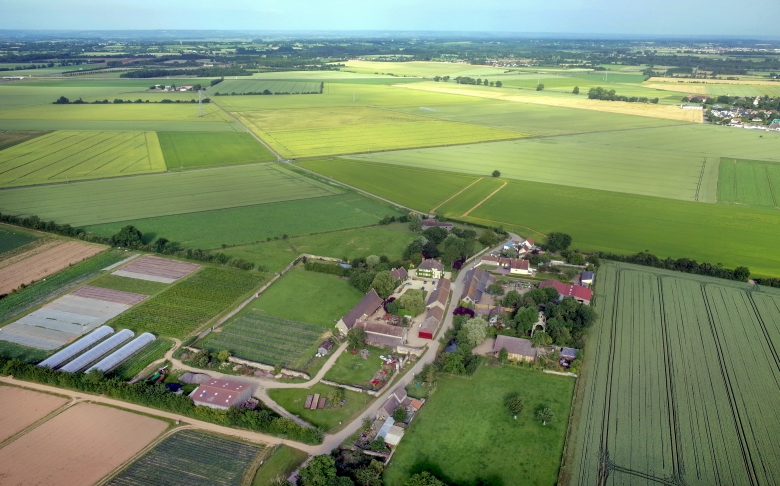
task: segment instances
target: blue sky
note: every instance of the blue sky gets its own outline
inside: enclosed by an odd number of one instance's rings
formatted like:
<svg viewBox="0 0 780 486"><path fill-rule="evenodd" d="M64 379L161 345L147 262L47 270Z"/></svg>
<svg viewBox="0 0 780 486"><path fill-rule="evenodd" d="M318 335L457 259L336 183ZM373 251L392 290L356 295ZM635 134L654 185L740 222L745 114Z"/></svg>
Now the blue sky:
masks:
<svg viewBox="0 0 780 486"><path fill-rule="evenodd" d="M162 0L0 0L0 29L112 30L161 29L319 30L378 30L479 31L659 35L780 36L777 20L780 16L780 0L487 0L273 0L184 0L180 1Z"/></svg>

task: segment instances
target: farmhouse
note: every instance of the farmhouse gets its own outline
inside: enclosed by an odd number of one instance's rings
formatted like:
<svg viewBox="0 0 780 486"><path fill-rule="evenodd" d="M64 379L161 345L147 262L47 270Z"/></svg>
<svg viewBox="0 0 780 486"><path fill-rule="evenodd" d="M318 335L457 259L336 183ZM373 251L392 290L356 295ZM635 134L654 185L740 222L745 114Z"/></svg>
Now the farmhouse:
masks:
<svg viewBox="0 0 780 486"><path fill-rule="evenodd" d="M479 303L488 286L495 283L495 278L482 268L472 268L466 275L464 280L465 284L464 290L461 296L461 300L474 304Z"/></svg>
<svg viewBox="0 0 780 486"><path fill-rule="evenodd" d="M444 309L441 307L435 306L428 309L426 313L424 321L420 325L418 337L422 339L430 339L432 340L437 328L443 319L444 313Z"/></svg>
<svg viewBox="0 0 780 486"><path fill-rule="evenodd" d="M371 289L355 307L337 323L335 327L339 330L341 334L346 335L350 329L352 329L357 321L368 317L374 313L381 306L383 302L374 289Z"/></svg>
<svg viewBox="0 0 780 486"><path fill-rule="evenodd" d="M539 283L539 288L554 287L560 295L560 299L567 297L572 297L578 302L589 306L592 298L592 290L581 286L580 285L566 284L556 280L550 280Z"/></svg>
<svg viewBox="0 0 780 486"><path fill-rule="evenodd" d="M399 406L410 406L413 400L409 398L404 387L399 385L389 396L387 400L377 412L376 417L379 420L387 420Z"/></svg>
<svg viewBox="0 0 780 486"><path fill-rule="evenodd" d="M533 274L534 270L530 265L530 262L527 260L515 259L511 259L509 266L510 274L527 275Z"/></svg>
<svg viewBox="0 0 780 486"><path fill-rule="evenodd" d="M407 328L393 325L361 320L355 325L366 332L366 343L373 345L394 348L403 345L406 340L407 332Z"/></svg>
<svg viewBox="0 0 780 486"><path fill-rule="evenodd" d="M444 270L443 264L439 261L432 259L424 259L420 264L417 269L416 273L417 277L430 278L437 279L441 278Z"/></svg>
<svg viewBox="0 0 780 486"><path fill-rule="evenodd" d="M433 219L424 219L420 221L424 230L431 227L440 227L444 229L448 232L452 230L454 226L452 223L440 222Z"/></svg>
<svg viewBox="0 0 780 486"><path fill-rule="evenodd" d="M391 274L396 280L405 281L408 279L408 274L407 270L403 267L398 267L398 268L391 270Z"/></svg>
<svg viewBox="0 0 780 486"><path fill-rule="evenodd" d="M204 406L217 409L226 410L233 406L241 404L251 398L252 394L252 390L249 385L220 379L214 379L202 384L191 393L190 396L196 406Z"/></svg>
<svg viewBox="0 0 780 486"><path fill-rule="evenodd" d="M509 336L497 335L493 350L493 351L497 356L503 348L507 350L509 359L515 361L523 361L530 362L536 359L537 353L537 349L533 347L531 341L527 339L517 338Z"/></svg>

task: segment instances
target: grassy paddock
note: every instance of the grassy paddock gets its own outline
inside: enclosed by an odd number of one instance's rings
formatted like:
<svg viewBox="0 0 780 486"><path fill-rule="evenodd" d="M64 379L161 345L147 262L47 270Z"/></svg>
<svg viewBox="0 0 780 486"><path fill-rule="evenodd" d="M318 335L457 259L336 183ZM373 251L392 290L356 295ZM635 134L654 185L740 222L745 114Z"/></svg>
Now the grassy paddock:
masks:
<svg viewBox="0 0 780 486"><path fill-rule="evenodd" d="M258 162L276 161L276 157L248 133L213 132L159 132L158 135L167 166L169 170L222 166Z"/></svg>
<svg viewBox="0 0 780 486"><path fill-rule="evenodd" d="M252 483L252 486L268 486L275 479L279 477L286 479L293 472L306 460L309 454L283 444L273 450L258 469Z"/></svg>
<svg viewBox="0 0 780 486"><path fill-rule="evenodd" d="M284 233L293 236L373 225L386 215L398 215L396 211L387 205L355 193L348 193L342 195L290 201L144 219L132 220L89 226L87 231L104 236L111 236L128 224L134 225L151 239L161 235L188 247L212 249L219 249L221 245L235 245L252 244L227 250L230 255L248 259L278 272L293 259L279 253L291 250L283 238ZM316 247L334 248L349 247L349 242L329 241L328 237L315 235ZM391 248L396 248L398 244L393 237L389 243ZM309 246L308 239L303 239L303 246ZM268 243L258 243L268 238L273 239Z"/></svg>
<svg viewBox="0 0 780 486"><path fill-rule="evenodd" d="M268 315L321 326L325 330L333 330L336 322L352 308L364 296L344 279L330 275L305 271L301 266L291 270L271 286L247 307L247 312L253 310Z"/></svg>
<svg viewBox="0 0 780 486"><path fill-rule="evenodd" d="M225 253L232 257L242 258L263 266L272 271L280 271L288 264L303 253L329 257L350 259L372 255L385 255L392 260L400 259L405 248L417 235L409 231L407 224L395 223L387 226L375 226L316 234L239 246L227 249Z"/></svg>
<svg viewBox="0 0 780 486"><path fill-rule="evenodd" d="M89 282L89 285L104 288L140 294L150 296L155 295L170 287L170 284L125 277L110 274L106 274Z"/></svg>
<svg viewBox="0 0 780 486"><path fill-rule="evenodd" d="M368 359L364 360L360 355L346 351L342 353L333 366L325 375L325 379L339 383L359 386L368 384L373 377L381 368L383 361L378 357L387 353L387 349L378 348L371 346L364 346L370 353Z"/></svg>
<svg viewBox="0 0 780 486"><path fill-rule="evenodd" d="M334 387L322 384L317 384L307 389L269 389L268 394L271 399L291 413L316 426L322 427L327 432L332 432L339 429L345 424L356 418L373 398L367 394L343 390L347 401L344 406L313 410L303 408L306 400L307 395L319 394L326 396Z"/></svg>
<svg viewBox="0 0 780 486"><path fill-rule="evenodd" d="M555 485L558 477L574 385L573 379L517 368L496 368L482 366L471 379L449 376L439 378L436 390L411 424L384 474L385 485L401 486L412 474L427 470L455 484L534 485ZM504 400L511 392L525 397L525 409L515 420L503 405ZM541 406L548 406L555 415L555 422L544 426L534 420L535 409Z"/></svg>

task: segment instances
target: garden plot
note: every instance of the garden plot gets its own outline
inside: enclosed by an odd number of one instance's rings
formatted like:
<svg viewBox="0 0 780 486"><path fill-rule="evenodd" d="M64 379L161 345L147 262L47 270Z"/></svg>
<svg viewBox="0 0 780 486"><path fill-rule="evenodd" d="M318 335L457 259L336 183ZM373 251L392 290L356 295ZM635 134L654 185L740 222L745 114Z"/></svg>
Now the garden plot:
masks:
<svg viewBox="0 0 780 486"><path fill-rule="evenodd" d="M0 474L3 484L26 485L68 486L93 484L130 459L166 429L168 424L160 420L90 403L80 403L58 415L0 449Z"/></svg>
<svg viewBox="0 0 780 486"><path fill-rule="evenodd" d="M151 256L146 256L129 264L112 273L118 276L165 283L172 283L179 279L192 273L199 269L201 265Z"/></svg>
<svg viewBox="0 0 780 486"><path fill-rule="evenodd" d="M21 258L13 264L0 268L0 295L9 293L23 284L27 285L34 281L39 280L103 251L105 247L77 242L68 242L51 247L46 251L32 255L28 258Z"/></svg>
<svg viewBox="0 0 780 486"><path fill-rule="evenodd" d="M68 402L68 400L64 398L10 386L0 386L0 409L2 413L0 417L0 441L3 441L23 430L34 423Z"/></svg>
<svg viewBox="0 0 780 486"><path fill-rule="evenodd" d="M0 330L0 339L11 342L40 349L51 350L58 348L85 333L89 332L138 303L146 299L146 296L132 293L86 286L68 295L63 296Z"/></svg>

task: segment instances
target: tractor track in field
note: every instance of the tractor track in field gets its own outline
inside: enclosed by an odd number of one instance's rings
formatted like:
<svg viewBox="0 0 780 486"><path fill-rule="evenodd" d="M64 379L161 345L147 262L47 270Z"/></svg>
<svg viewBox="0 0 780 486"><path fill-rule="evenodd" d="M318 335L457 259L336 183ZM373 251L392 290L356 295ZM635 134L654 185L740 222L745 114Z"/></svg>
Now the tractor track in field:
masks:
<svg viewBox="0 0 780 486"><path fill-rule="evenodd" d="M473 211L479 207L484 203L494 196L496 194L508 184L507 182L504 182L501 187L500 187L493 192L473 207L467 211L467 212L460 216L461 218L466 217Z"/></svg>
<svg viewBox="0 0 780 486"><path fill-rule="evenodd" d="M476 180L459 191L435 207L430 210L429 213L433 213L437 209L458 196L480 181L484 179L484 177L481 177Z"/></svg>

